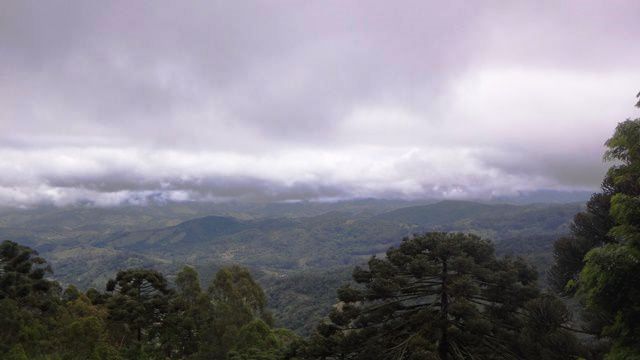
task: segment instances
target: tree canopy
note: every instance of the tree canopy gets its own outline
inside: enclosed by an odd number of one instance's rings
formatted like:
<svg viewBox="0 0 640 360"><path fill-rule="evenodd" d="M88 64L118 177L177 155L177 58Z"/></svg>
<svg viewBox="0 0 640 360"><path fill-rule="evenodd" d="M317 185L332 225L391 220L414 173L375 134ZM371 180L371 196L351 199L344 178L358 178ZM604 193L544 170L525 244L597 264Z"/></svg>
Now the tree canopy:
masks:
<svg viewBox="0 0 640 360"><path fill-rule="evenodd" d="M32 249L10 241L0 243L0 359L162 359L283 359L290 344L297 340L297 336L287 330L273 328L269 313L266 309L266 297L247 269L237 266L223 267L217 274L206 291L202 290L198 274L192 267L184 267L177 275L173 285L159 272L149 269L128 269L120 271L108 282L104 292L93 289L82 292L72 285L64 289L44 275L53 273L45 260Z"/></svg>
<svg viewBox="0 0 640 360"><path fill-rule="evenodd" d="M540 342L532 343L529 335L535 334L537 338L546 338L549 347L543 350L557 355L552 359L567 359L579 352L576 339L561 328L569 319L563 304L557 301L541 300L536 284L536 272L520 259L495 257L492 243L476 236L456 233L428 233L409 239L405 239L399 247L389 249L384 259L373 257L366 268L356 267L352 277L358 286L341 288L338 293L340 302L330 314L329 321L320 325L316 336L308 348L308 356L325 359L482 359L541 358ZM531 329L531 333L524 337L521 329Z"/></svg>
<svg viewBox="0 0 640 360"><path fill-rule="evenodd" d="M640 275L640 190L640 118L619 123L612 137L606 141L605 160L613 163L603 180L601 192L593 195L587 205L587 210L575 216L571 235L556 241L554 249L555 263L550 272L551 282L559 293L576 297L584 307L588 331L609 342L607 359L640 359Z"/></svg>

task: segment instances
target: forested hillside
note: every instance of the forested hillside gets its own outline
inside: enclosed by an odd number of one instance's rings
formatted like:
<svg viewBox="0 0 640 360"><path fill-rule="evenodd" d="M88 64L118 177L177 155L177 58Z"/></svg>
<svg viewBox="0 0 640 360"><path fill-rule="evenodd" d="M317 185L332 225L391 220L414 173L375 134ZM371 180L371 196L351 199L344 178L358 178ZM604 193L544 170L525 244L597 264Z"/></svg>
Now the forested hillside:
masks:
<svg viewBox="0 0 640 360"><path fill-rule="evenodd" d="M272 314L267 309L267 297L246 268L233 265L221 268L203 289L197 270L187 266L181 269L172 282L156 270L139 268L123 269L108 280L102 291L92 288L85 291L53 281L51 267L33 249L6 240L0 244L0 352L5 359L185 359L274 360L278 359L377 358L407 354L428 358L439 354L440 358L476 356L487 358L499 349L500 358L538 359L552 352L557 359L591 354L572 333L569 310L558 299L541 293L536 286L536 271L520 259L495 257L492 243L474 235L438 233L428 233L401 241L400 247L388 249L386 259L371 258L366 269L356 266L353 272L354 285L341 285L337 292L340 304L317 315L328 316L328 320L314 321L317 330L305 339L286 329L274 327ZM296 294L333 293L336 278L313 275L291 277ZM272 288L279 295L269 298L288 312L299 313L287 292L292 288L277 281Z"/></svg>
<svg viewBox="0 0 640 360"><path fill-rule="evenodd" d="M272 317L266 308L266 295L244 267L232 266L220 269L205 289L201 288L198 274L193 268L184 267L170 284L161 272L149 269L126 269L118 271L102 290L90 289L84 293L71 284L63 288L58 282L50 281L51 270L46 261L33 250L10 241L0 243L0 356L4 359L155 359L167 358L186 359L275 359L285 357L297 337L287 329L274 329Z"/></svg>
<svg viewBox="0 0 640 360"><path fill-rule="evenodd" d="M288 327L302 334L308 334L335 300L335 290L349 278L351 266L365 262L370 255L383 254L390 246L397 245L404 236L431 230L469 232L493 239L500 255L516 254L525 256L543 272L551 263L552 244L555 237L569 232L569 219L582 208L581 204L547 204L515 205L449 201L425 204L397 201L364 200L329 204L275 204L271 205L225 204L168 204L164 206L126 207L121 209L97 208L38 209L0 213L0 236L30 246L47 258L55 271L56 279L63 284L73 284L81 289L103 288L109 278L123 268L152 268L163 272L171 281L184 265L191 265L201 273L204 286L222 266L236 264L247 266L265 289L278 325Z"/></svg>

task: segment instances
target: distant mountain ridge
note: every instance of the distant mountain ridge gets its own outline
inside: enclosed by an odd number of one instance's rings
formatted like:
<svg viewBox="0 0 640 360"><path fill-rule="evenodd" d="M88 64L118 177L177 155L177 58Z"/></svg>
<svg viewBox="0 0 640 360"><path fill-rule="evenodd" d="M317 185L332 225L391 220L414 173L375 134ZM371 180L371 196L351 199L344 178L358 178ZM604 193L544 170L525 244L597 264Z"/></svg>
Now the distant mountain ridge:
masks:
<svg viewBox="0 0 640 360"><path fill-rule="evenodd" d="M467 201L458 201L446 200L437 203L419 206L406 207L381 214L376 216L377 219L396 221L426 226L454 222L461 219L497 211L501 212L520 208L519 206L507 204L490 204Z"/></svg>
<svg viewBox="0 0 640 360"><path fill-rule="evenodd" d="M529 231L528 235L537 234L564 233L568 230L567 226L570 219L585 206L581 203L561 204L539 204L523 205L478 203L465 201L443 201L432 204L402 208L381 214L374 217L377 219L414 225L423 230L470 231L484 229L492 232L479 232L479 234L497 240L515 235L519 232Z"/></svg>
<svg viewBox="0 0 640 360"><path fill-rule="evenodd" d="M469 231L485 229L514 231L528 228L535 228L536 232L553 233L561 232L573 215L581 209L582 204L555 204L549 205L537 204L529 205L491 204L466 201L455 201L447 200L431 204L401 208L369 217L361 217L347 212L333 211L311 217L287 218L238 219L228 216L211 215L188 220L172 226L152 229L118 232L98 242L102 246L130 247L137 243L136 248L147 246L164 246L179 243L197 244L221 237L228 237L247 231L271 232L296 228L311 229L333 223L340 223L332 229L336 232L347 231L359 225L375 222L388 226L401 227L407 230L422 231L434 230L461 231ZM497 234L498 239L504 236Z"/></svg>

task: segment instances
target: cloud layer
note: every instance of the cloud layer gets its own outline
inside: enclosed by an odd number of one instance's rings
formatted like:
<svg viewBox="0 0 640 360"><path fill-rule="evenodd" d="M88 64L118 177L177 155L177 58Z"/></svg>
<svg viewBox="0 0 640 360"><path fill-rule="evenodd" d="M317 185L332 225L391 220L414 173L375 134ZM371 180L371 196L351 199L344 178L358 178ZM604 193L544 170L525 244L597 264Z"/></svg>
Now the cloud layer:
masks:
<svg viewBox="0 0 640 360"><path fill-rule="evenodd" d="M631 106L640 85L640 73L637 69L640 4L635 1L516 2L440 2L406 1L392 4L385 1L273 2L57 1L45 2L8 0L0 13L0 204L17 206L44 203L67 204L87 201L103 205L158 200L266 200L337 199L367 196L472 198L498 196L524 190L549 189L571 190L596 188L606 167L601 163L602 144L619 121L636 116Z"/></svg>

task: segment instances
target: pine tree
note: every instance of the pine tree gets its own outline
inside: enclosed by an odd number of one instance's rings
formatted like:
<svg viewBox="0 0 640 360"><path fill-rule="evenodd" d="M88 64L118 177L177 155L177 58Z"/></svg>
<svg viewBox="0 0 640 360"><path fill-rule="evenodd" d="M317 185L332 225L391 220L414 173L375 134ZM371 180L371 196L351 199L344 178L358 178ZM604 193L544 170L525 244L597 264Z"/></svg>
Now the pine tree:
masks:
<svg viewBox="0 0 640 360"><path fill-rule="evenodd" d="M308 357L340 359L462 359L466 358L495 359L522 358L518 344L519 332L525 325L524 307L527 302L538 297L539 293L535 285L536 272L520 259L496 259L490 242L473 235L438 233L430 233L404 240L400 246L387 251L386 259L371 258L366 269L357 267L352 275L358 287L342 287L338 293L340 302L330 315L330 321L319 326L317 335L308 348Z"/></svg>
<svg viewBox="0 0 640 360"><path fill-rule="evenodd" d="M51 267L47 263L36 251L32 249L7 240L0 244L0 299L10 299L18 302L21 306L30 308L31 310L46 311L54 304L52 294L49 292L55 290L56 284L45 278L46 275L52 273Z"/></svg>
<svg viewBox="0 0 640 360"><path fill-rule="evenodd" d="M157 271L145 269L131 269L118 272L116 278L108 281L106 290L114 295L106 301L109 312L109 319L116 328L122 342L134 345L135 351L140 351L145 344L155 348L155 340L159 334L160 326L165 318L168 311L169 297L172 293L164 276Z"/></svg>
<svg viewBox="0 0 640 360"><path fill-rule="evenodd" d="M572 322L572 314L561 300L549 294L545 294L527 302L523 308L524 325L520 332L518 340L519 353L522 359L543 360L556 360L577 359L578 355L585 356L589 353L575 336L575 330L567 325Z"/></svg>

